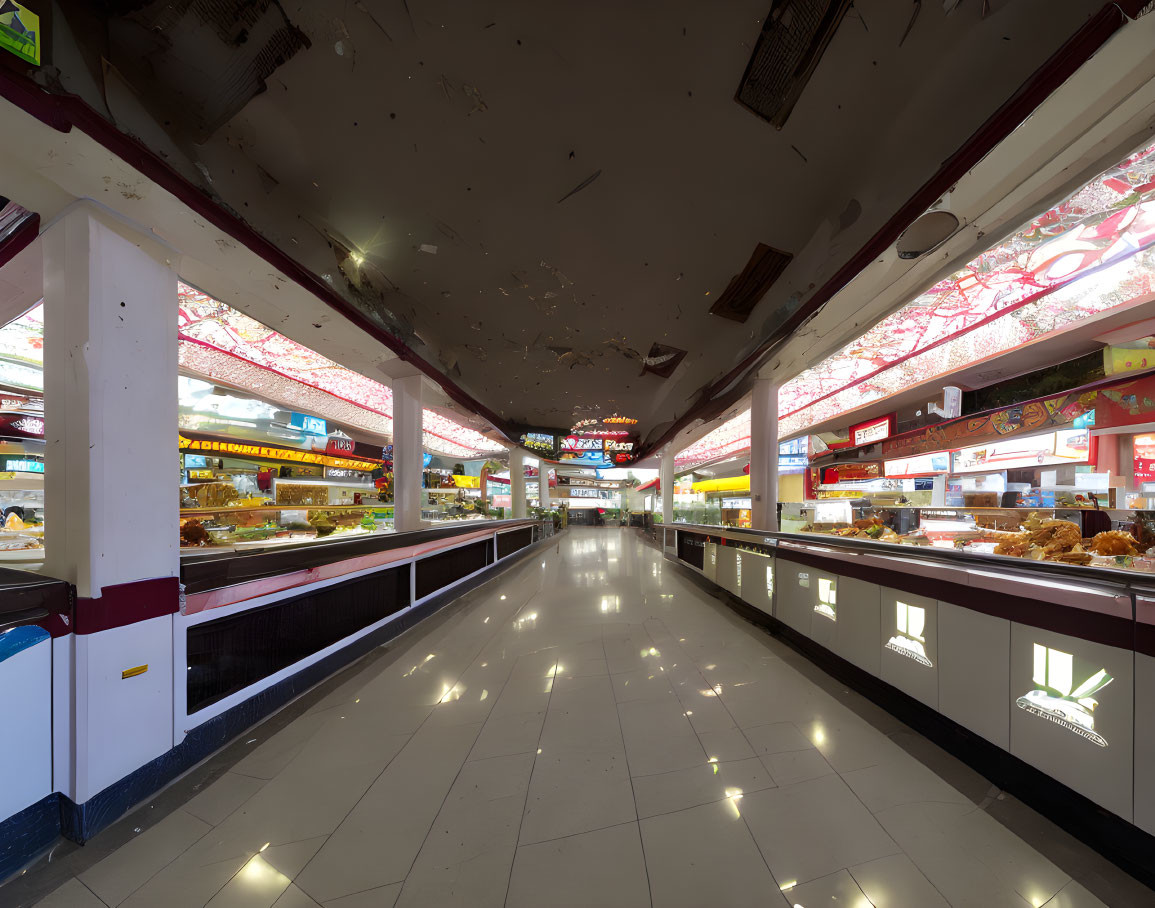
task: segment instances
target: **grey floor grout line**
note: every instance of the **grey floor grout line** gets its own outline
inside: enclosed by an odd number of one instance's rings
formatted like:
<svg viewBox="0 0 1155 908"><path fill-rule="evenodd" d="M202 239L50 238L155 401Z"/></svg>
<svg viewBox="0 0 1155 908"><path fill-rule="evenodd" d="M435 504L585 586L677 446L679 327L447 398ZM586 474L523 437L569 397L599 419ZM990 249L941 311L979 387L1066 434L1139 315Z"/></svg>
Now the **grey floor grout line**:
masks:
<svg viewBox="0 0 1155 908"><path fill-rule="evenodd" d="M524 824L525 814L536 768L536 758L540 753L545 726L549 719L549 709L556 686L558 661L555 656L554 663L553 680L547 697L545 710L528 779L516 836L514 841L513 854L507 879L506 891L502 906L508 906L509 895L514 869L516 865L518 852L521 847L520 836ZM556 551L560 562L563 558L560 553L560 541ZM527 654L523 654L517 658L522 658Z"/></svg>
<svg viewBox="0 0 1155 908"><path fill-rule="evenodd" d="M629 778L635 814L634 822L636 823L643 860L643 868L646 874L647 884L651 908L653 908L653 891L649 868L645 850L644 839L641 833L641 820L638 812L636 791L629 763L629 754L621 721L619 705L615 700L613 706L614 714L618 725L627 772ZM609 664L608 655L605 650L605 628L603 623L601 629L602 650L606 663L607 673L609 670ZM611 679L611 696L613 696L613 687Z"/></svg>

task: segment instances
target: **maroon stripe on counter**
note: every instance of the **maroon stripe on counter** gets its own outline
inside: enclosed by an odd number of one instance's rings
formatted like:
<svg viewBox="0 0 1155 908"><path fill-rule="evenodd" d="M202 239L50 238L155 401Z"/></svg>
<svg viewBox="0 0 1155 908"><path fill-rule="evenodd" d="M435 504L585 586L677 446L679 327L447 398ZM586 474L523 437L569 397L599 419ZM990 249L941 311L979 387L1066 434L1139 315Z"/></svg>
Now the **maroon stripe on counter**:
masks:
<svg viewBox="0 0 1155 908"><path fill-rule="evenodd" d="M75 609L75 621L73 631L77 634L90 634L130 625L154 618L176 613L179 609L179 579L175 577L165 577L138 581L104 587L99 598L77 598Z"/></svg>
<svg viewBox="0 0 1155 908"><path fill-rule="evenodd" d="M780 546L776 549L777 558L847 577L942 601L985 614L1103 644L1130 650L1136 643L1135 623L1129 619L939 579L833 558Z"/></svg>

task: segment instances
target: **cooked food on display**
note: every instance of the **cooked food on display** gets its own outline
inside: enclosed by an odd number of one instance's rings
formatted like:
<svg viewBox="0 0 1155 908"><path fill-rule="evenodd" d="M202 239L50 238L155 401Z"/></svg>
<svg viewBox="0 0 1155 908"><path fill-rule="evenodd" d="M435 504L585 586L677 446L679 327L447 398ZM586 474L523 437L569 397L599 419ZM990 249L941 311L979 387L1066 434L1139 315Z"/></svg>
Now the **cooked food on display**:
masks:
<svg viewBox="0 0 1155 908"><path fill-rule="evenodd" d="M1095 536L1091 542L1091 548L1094 554L1104 556L1134 556L1139 554L1135 539L1129 532L1113 530L1100 533Z"/></svg>

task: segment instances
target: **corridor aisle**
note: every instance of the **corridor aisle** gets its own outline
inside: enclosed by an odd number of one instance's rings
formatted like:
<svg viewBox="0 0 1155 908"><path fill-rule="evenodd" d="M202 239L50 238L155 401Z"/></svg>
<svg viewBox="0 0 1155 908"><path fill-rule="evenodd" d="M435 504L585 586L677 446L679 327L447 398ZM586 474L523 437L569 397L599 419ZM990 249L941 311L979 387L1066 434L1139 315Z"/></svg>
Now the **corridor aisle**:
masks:
<svg viewBox="0 0 1155 908"><path fill-rule="evenodd" d="M180 908L204 905L291 908L634 906L720 908L724 906L1074 908L1102 905L1072 874L1111 894L1111 904L1145 904L1141 888L1019 804L1015 813L989 783L938 753L956 788L919 761L936 750L904 726L845 692L764 632L740 619L632 530L571 529L554 545L521 563L292 707L296 718L256 729L231 746L206 785L182 779L192 798L140 810L90 843L0 892L0 906L48 877L61 884L40 904L49 908ZM1000 813L1028 818L1059 866L996 820ZM119 834L125 844L110 852L106 842Z"/></svg>

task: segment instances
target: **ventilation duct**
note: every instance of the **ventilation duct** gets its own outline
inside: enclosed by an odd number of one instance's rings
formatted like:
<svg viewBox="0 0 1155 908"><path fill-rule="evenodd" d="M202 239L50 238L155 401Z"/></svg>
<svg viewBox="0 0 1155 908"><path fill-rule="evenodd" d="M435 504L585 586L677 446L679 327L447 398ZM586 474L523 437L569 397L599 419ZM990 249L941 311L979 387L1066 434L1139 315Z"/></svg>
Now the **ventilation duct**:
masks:
<svg viewBox="0 0 1155 908"><path fill-rule="evenodd" d="M782 274L792 259L792 254L778 250L764 244L758 244L745 268L731 280L726 289L710 309L710 313L741 323L746 322L755 307Z"/></svg>
<svg viewBox="0 0 1155 908"><path fill-rule="evenodd" d="M779 129L784 125L853 0L776 0L771 8L739 86L736 96L738 102Z"/></svg>

